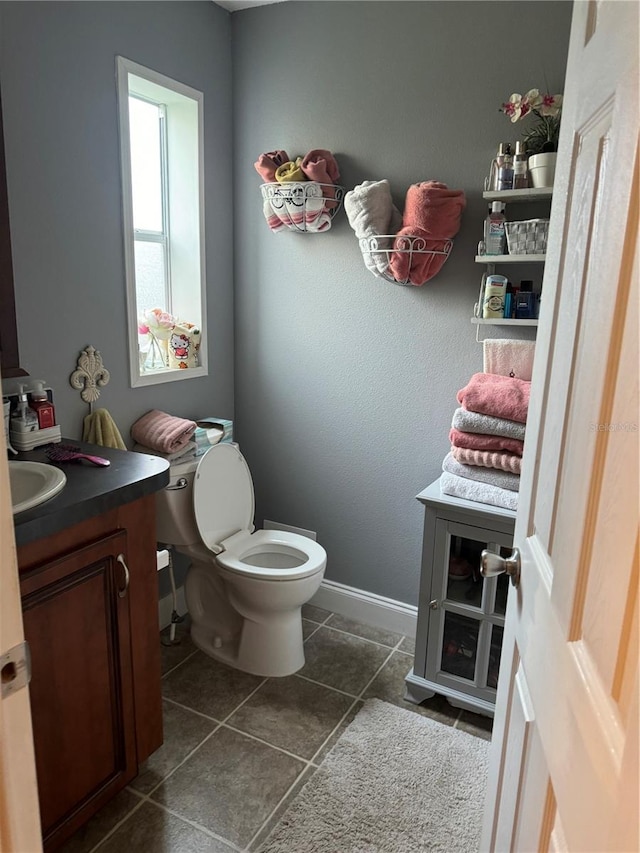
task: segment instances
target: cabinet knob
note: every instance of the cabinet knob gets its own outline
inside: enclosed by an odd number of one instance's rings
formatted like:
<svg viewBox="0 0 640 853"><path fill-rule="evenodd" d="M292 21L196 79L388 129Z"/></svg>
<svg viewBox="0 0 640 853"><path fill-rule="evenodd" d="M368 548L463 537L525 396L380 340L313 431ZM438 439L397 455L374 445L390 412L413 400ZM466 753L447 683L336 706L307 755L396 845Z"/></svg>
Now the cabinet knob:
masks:
<svg viewBox="0 0 640 853"><path fill-rule="evenodd" d="M118 596L123 599L126 595L128 590L130 580L130 576L128 568L126 564L125 559L123 554L119 554L116 559L123 566L125 577L124 586L118 590Z"/></svg>
<svg viewBox="0 0 640 853"><path fill-rule="evenodd" d="M431 601L430 600L429 605L430 609L435 610L438 608L439 603L437 599L435 599Z"/></svg>
<svg viewBox="0 0 640 853"><path fill-rule="evenodd" d="M511 579L512 586L519 587L521 568L520 552L518 548L513 548L512 553L507 559L493 552L487 550L483 550L481 556L481 565L480 572L483 577L488 578L497 576L501 574L506 573Z"/></svg>

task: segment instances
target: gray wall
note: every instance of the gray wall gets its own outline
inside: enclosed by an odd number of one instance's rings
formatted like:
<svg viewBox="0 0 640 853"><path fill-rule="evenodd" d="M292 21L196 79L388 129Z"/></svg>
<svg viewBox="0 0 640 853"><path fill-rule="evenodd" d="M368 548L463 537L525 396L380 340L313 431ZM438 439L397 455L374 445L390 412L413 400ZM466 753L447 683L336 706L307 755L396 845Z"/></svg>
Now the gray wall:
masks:
<svg viewBox="0 0 640 853"><path fill-rule="evenodd" d="M236 431L256 484L258 516L314 530L329 554L326 578L406 602L417 602L423 511L414 496L439 475L457 391L482 365L482 349L469 322L482 271L473 262L486 208L481 198L482 182L498 143L521 135L498 110L511 93L536 86L562 92L572 4L564 2L305 2L277 4L232 15L235 193ZM468 205L453 253L441 273L423 288L401 287L379 281L364 269L357 242L342 211L326 235L271 234L262 218L259 179L252 166L260 152L283 147L293 157L316 147L330 148L337 157L346 189L365 179L388 178L399 207L410 183L435 178L467 193Z"/></svg>
<svg viewBox="0 0 640 853"><path fill-rule="evenodd" d="M112 378L98 402L110 411L126 441L131 423L152 407L187 417L210 415L233 418L233 310L231 194L231 50L229 14L211 2L1 2L0 7L0 66L18 326L21 362L31 375L46 379L54 389L57 415L66 436L79 437L88 407L68 384L80 350L90 343L100 351ZM121 189L114 57L119 54L205 92L205 200L210 376L203 378L131 390L127 351Z"/></svg>

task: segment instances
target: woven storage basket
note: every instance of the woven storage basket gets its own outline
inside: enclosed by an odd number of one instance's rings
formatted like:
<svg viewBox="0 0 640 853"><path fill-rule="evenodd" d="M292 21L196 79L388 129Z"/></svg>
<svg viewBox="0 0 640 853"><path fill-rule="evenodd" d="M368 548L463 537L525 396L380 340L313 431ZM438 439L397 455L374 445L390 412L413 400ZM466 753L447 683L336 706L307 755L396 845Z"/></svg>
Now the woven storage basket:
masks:
<svg viewBox="0 0 640 853"><path fill-rule="evenodd" d="M524 254L545 254L547 245L549 219L531 219L533 220L505 222L506 237L509 254L517 255Z"/></svg>

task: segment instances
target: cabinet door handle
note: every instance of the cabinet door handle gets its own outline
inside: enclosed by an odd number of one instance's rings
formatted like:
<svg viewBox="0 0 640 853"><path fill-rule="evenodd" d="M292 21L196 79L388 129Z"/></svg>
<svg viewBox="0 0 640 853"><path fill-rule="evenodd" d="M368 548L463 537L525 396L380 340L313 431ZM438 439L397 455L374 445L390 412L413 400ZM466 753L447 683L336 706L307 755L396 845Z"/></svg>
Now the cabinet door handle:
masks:
<svg viewBox="0 0 640 853"><path fill-rule="evenodd" d="M122 566L124 570L125 575L125 579L124 586L118 590L118 596L123 599L126 596L129 585L130 579L130 574L123 554L119 554L116 559Z"/></svg>

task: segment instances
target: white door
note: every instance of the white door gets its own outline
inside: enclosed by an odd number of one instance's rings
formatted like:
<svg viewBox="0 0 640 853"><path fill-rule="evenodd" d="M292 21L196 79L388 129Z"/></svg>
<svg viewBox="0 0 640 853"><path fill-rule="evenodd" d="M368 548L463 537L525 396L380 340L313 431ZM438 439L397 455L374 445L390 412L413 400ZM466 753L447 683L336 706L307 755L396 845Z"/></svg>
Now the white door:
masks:
<svg viewBox="0 0 640 853"><path fill-rule="evenodd" d="M522 576L518 590L511 590L505 630L482 845L482 851L638 851L638 352L638 218L639 196L638 131L638 2L579 0L574 5L561 134L530 411L514 545L520 549Z"/></svg>
<svg viewBox="0 0 640 853"><path fill-rule="evenodd" d="M35 764L28 686L11 692L8 688L15 682L14 676L20 673L20 665L6 658L12 649L20 646L24 639L8 473L6 445L3 426L0 430L0 664L2 688L0 695L0 853L37 853L42 850Z"/></svg>

